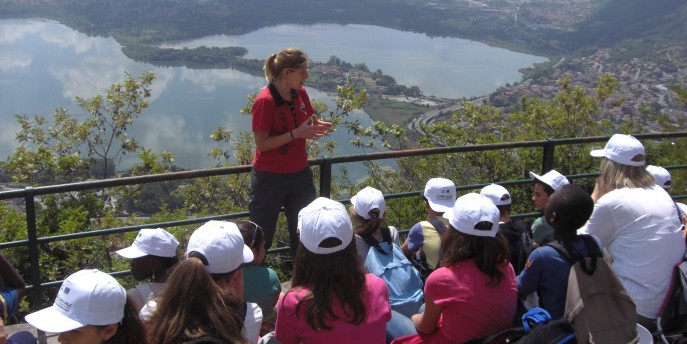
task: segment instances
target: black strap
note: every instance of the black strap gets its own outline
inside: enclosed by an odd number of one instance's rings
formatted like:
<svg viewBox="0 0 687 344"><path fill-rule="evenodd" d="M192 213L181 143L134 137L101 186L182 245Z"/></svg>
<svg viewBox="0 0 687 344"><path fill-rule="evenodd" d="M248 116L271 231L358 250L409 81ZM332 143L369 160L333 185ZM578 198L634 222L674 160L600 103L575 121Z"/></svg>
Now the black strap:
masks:
<svg viewBox="0 0 687 344"><path fill-rule="evenodd" d="M682 214L679 207L675 201L674 203L675 207L676 207L679 220L683 231L687 229L685 229L685 225L683 221ZM682 258L682 262L687 262L687 236L685 236L685 242L686 248Z"/></svg>
<svg viewBox="0 0 687 344"><path fill-rule="evenodd" d="M579 261L583 271L589 275L593 274L596 268L597 263L596 259L604 256L601 249L593 238L588 235L580 235L579 237L583 242L589 253L590 260L588 265L582 254L575 249L573 245L566 241L555 240L548 243L544 246L549 246L553 248L561 254L571 266Z"/></svg>
<svg viewBox="0 0 687 344"><path fill-rule="evenodd" d="M388 253L384 251L384 249L380 246L378 242L371 234L368 233L364 234L360 234L360 236L365 242L368 246L373 247L379 252L386 255ZM393 246L390 229L387 227L382 227L380 228L382 235L382 241L387 243L391 246Z"/></svg>
<svg viewBox="0 0 687 344"><path fill-rule="evenodd" d="M208 343L223 344L227 344L227 342L221 339L214 337L210 336L206 336L182 343L185 344Z"/></svg>
<svg viewBox="0 0 687 344"><path fill-rule="evenodd" d="M441 238L441 235L442 237L444 233L446 229L446 228L443 222L437 218L436 217L428 220L439 234Z"/></svg>

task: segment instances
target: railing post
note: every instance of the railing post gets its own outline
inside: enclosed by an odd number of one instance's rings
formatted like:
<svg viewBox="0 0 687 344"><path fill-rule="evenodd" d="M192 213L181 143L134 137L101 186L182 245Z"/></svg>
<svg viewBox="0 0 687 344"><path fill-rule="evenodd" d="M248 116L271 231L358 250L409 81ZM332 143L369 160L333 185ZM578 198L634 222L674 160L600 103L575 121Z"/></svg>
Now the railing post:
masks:
<svg viewBox="0 0 687 344"><path fill-rule="evenodd" d="M541 173L543 174L553 169L553 168L555 145L554 141L550 139L547 139L547 143L544 146L543 154L542 167Z"/></svg>
<svg viewBox="0 0 687 344"><path fill-rule="evenodd" d="M332 168L332 164L326 158L323 158L324 162L320 168L320 196L323 197L327 197L327 198L331 197L331 190Z"/></svg>
<svg viewBox="0 0 687 344"><path fill-rule="evenodd" d="M32 304L33 308L39 306L42 299L41 277L40 274L38 241L36 223L36 212L34 192L33 188L29 186L24 189L26 190L25 197L26 216L27 226L27 235L29 252L30 270L32 288L31 292ZM47 343L44 331L37 330L38 338L39 343L43 344Z"/></svg>

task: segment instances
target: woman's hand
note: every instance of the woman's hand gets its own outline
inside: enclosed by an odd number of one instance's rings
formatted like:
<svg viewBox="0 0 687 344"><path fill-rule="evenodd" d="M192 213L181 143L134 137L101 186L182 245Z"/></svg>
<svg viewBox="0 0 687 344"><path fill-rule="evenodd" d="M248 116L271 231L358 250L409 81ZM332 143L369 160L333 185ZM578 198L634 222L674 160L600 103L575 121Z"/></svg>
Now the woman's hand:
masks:
<svg viewBox="0 0 687 344"><path fill-rule="evenodd" d="M315 115L312 115L303 123L297 128L292 131L295 138L316 139L321 137L332 131L332 123L318 120Z"/></svg>
<svg viewBox="0 0 687 344"><path fill-rule="evenodd" d="M593 191L591 195L591 199L592 198L594 203L596 203L600 197L601 198L606 192L602 189L604 189L601 184L600 178L596 178L595 186Z"/></svg>

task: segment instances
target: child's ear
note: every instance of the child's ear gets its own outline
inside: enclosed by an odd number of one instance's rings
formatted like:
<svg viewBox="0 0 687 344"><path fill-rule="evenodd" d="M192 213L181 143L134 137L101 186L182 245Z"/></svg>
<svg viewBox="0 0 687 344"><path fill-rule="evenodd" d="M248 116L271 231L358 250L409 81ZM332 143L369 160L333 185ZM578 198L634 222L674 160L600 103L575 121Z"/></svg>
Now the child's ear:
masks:
<svg viewBox="0 0 687 344"><path fill-rule="evenodd" d="M556 212L554 210L551 215L547 220L550 225L552 225L556 223L558 219Z"/></svg>

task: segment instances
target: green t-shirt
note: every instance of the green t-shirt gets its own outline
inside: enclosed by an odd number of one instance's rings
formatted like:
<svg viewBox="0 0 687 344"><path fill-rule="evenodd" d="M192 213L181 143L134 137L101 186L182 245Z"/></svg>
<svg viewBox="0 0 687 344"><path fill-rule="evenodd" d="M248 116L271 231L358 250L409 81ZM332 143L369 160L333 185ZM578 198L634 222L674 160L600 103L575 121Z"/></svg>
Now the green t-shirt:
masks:
<svg viewBox="0 0 687 344"><path fill-rule="evenodd" d="M533 236L532 240L540 246L542 246L549 242L553 240L553 229L544 218L545 217L540 217L535 220L531 228Z"/></svg>
<svg viewBox="0 0 687 344"><path fill-rule="evenodd" d="M282 289L281 284L275 271L270 268L255 265L251 265L243 269L244 287L244 297L246 302L257 303L262 310L263 319L266 319L272 315L274 302L278 297Z"/></svg>

